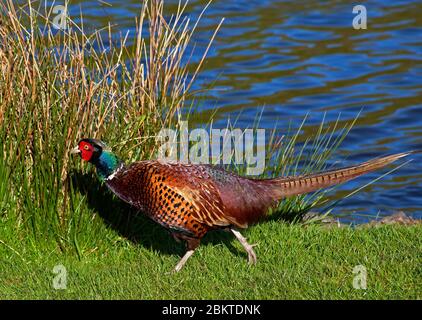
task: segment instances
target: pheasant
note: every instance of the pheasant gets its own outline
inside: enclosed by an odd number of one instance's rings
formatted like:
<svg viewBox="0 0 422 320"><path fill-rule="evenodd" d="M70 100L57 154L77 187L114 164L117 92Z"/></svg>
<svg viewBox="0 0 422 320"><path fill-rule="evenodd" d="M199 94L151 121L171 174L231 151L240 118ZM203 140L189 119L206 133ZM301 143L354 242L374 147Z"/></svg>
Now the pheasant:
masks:
<svg viewBox="0 0 422 320"><path fill-rule="evenodd" d="M247 252L249 264L255 264L257 258L252 246L238 230L246 228L264 216L270 207L274 207L283 198L313 191L347 181L369 172L379 169L411 153L406 152L373 159L358 165L315 174L267 179L253 179L239 176L214 166L202 164L186 164L156 160L141 161L127 165L116 156L104 142L94 139L82 139L71 153L80 155L83 160L91 163L96 167L99 178L119 198L145 213L148 217L166 228L177 241L186 241L187 251L172 271L179 272L199 245L202 237L211 230L222 229L232 232Z"/></svg>

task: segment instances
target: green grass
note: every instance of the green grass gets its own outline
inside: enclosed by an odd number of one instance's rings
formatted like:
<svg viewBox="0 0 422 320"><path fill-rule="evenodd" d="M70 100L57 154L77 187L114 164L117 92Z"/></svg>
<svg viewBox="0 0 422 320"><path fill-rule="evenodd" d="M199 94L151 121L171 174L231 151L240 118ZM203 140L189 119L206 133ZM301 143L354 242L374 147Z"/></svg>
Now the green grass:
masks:
<svg viewBox="0 0 422 320"><path fill-rule="evenodd" d="M23 237L17 241L14 234L3 227L0 233L0 299L253 299L420 299L422 295L422 244L421 239L422 225L410 226L385 226L374 228L324 228L318 225L302 226L297 224L293 225L275 221L265 222L251 228L244 233L252 243L260 243L256 248L258 264L250 267L241 247L229 234L222 232L211 233L205 237L203 243L179 274L167 274L177 262L184 250L182 245L176 243L163 229L142 218L137 218L139 233L130 241L111 227L102 226L89 244L84 244L83 257L80 261L74 254L62 253L52 242L36 243ZM353 289L353 269L357 264L367 267L367 290ZM53 288L54 265L63 264L67 271L67 289L57 290Z"/></svg>

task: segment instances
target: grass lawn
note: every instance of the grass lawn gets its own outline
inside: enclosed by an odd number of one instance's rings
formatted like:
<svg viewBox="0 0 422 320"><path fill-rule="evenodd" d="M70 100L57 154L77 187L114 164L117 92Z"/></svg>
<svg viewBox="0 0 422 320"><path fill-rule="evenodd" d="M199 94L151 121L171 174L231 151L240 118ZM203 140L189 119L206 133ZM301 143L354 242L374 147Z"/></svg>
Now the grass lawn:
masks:
<svg viewBox="0 0 422 320"><path fill-rule="evenodd" d="M175 265L183 252L183 246L177 243L160 227L142 217L135 218L139 234L125 237L122 230L115 230L104 222L88 242L81 245L81 258L74 252L61 252L55 243L42 240L16 239L16 233L5 227L0 232L0 299L254 299L422 299L422 224L407 227L398 225L367 228L325 228L319 225L304 226L287 224L279 221L267 221L253 227L244 233L252 243L260 243L256 248L258 262L256 266L248 266L247 259L240 246L229 233L217 232L208 234L201 245L179 274L167 274ZM353 288L353 268L357 265L364 265L367 271L367 290ZM54 289L53 282L56 275L53 271L54 266L61 264L66 268L67 277L66 289Z"/></svg>

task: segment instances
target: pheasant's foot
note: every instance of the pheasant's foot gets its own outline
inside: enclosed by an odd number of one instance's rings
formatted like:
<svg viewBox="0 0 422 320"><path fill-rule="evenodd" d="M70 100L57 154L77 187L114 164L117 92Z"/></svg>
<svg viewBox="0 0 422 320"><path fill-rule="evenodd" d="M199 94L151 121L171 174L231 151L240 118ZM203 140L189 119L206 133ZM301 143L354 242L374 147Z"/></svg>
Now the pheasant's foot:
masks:
<svg viewBox="0 0 422 320"><path fill-rule="evenodd" d="M254 245L250 245L244 246L244 247L248 254L248 263L252 265L256 264L257 260L256 254L252 248L258 244L252 244Z"/></svg>
<svg viewBox="0 0 422 320"><path fill-rule="evenodd" d="M245 237L243 237L239 231L232 229L231 230L232 232L236 237L242 245L243 247L246 251L248 255L248 263L252 265L255 264L256 264L257 259L256 254L252 248L258 244L252 244L252 245L248 243Z"/></svg>

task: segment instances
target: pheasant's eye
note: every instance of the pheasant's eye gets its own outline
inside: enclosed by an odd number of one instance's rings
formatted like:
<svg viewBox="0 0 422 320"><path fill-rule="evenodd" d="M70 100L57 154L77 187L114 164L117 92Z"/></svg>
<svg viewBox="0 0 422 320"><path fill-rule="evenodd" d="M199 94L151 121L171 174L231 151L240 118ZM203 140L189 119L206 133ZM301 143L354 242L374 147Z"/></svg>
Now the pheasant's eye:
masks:
<svg viewBox="0 0 422 320"><path fill-rule="evenodd" d="M84 150L88 151L89 150L89 146L88 145L84 145L83 149L84 147Z"/></svg>

